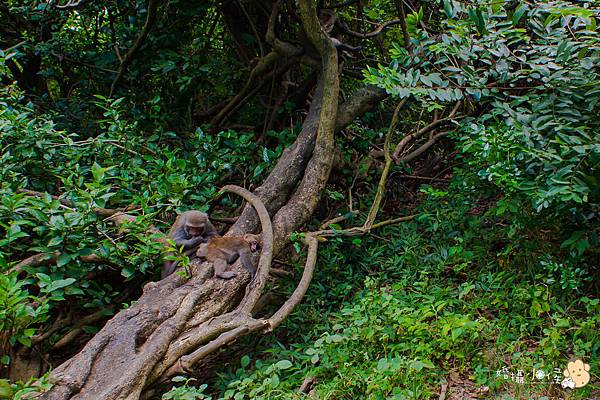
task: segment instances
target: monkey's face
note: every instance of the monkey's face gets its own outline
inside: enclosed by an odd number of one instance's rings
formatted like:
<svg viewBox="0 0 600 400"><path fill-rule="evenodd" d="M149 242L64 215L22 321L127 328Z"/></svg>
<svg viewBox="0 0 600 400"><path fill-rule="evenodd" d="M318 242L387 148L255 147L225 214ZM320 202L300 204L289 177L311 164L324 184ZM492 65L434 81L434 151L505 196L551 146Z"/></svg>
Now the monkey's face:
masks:
<svg viewBox="0 0 600 400"><path fill-rule="evenodd" d="M204 226L186 226L187 234L191 237L196 237L202 235L202 234L204 231Z"/></svg>
<svg viewBox="0 0 600 400"><path fill-rule="evenodd" d="M250 248L251 252L255 252L259 250L261 247L261 239L259 235L255 235L247 234L244 237Z"/></svg>

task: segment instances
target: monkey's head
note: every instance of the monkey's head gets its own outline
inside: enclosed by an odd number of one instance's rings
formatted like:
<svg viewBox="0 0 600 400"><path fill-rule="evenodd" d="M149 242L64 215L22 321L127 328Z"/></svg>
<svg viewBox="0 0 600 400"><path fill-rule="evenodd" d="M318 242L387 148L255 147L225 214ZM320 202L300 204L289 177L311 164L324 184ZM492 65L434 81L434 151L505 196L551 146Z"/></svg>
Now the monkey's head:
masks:
<svg viewBox="0 0 600 400"><path fill-rule="evenodd" d="M208 220L207 214L196 210L191 210L184 213L185 215L185 227L186 233L190 236L194 237L202 235L205 231L206 224Z"/></svg>
<svg viewBox="0 0 600 400"><path fill-rule="evenodd" d="M251 252L255 252L258 250L262 247L262 242L261 235L248 234L244 234L244 239L248 244L250 248Z"/></svg>

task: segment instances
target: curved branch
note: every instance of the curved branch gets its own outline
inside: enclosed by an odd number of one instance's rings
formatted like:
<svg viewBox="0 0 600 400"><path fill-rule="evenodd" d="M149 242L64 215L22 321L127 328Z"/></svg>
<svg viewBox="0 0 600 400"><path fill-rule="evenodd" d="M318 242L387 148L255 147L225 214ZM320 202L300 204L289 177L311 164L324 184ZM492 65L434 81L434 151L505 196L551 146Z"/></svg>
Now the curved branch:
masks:
<svg viewBox="0 0 600 400"><path fill-rule="evenodd" d="M134 44L127 53L120 66L117 75L111 85L109 97L112 97L116 87L120 82L129 66L132 62L134 57L146 39L156 19L156 13L158 6L158 0L148 0L148 8L145 22L141 32Z"/></svg>
<svg viewBox="0 0 600 400"><path fill-rule="evenodd" d="M434 115L433 121L429 124L415 132L412 133L404 137L396 146L392 155L392 157L396 163L400 163L400 154L408 144L410 142L414 139L418 138L426 133L433 131L440 126L449 122L454 119L462 103L460 100L454 106L447 117L441 118L437 118L437 115Z"/></svg>
<svg viewBox="0 0 600 400"><path fill-rule="evenodd" d="M364 224L364 228L368 231L371 227L379 211L380 205L385 192L387 179L392 163L392 158L389 149L391 137L398 123L399 115L400 111L407 102L407 98L406 98L399 102L394 111L393 117L388 129L388 132L385 139L384 149L385 165L381 175L376 194L368 215Z"/></svg>
<svg viewBox="0 0 600 400"><path fill-rule="evenodd" d="M308 246L308 252L302 277L295 290L285 303L267 320L268 324L267 333L273 330L283 322L300 302L304 296L311 282L317 258L318 240L316 236L310 233L305 236L305 242Z"/></svg>
<svg viewBox="0 0 600 400"><path fill-rule="evenodd" d="M353 31L348 28L346 24L342 23L338 23L338 25L344 33L354 37L361 38L371 38L376 36L380 34L385 29L389 27L403 23L403 19L396 19L384 23L379 25L372 31L368 33L362 33Z"/></svg>
<svg viewBox="0 0 600 400"><path fill-rule="evenodd" d="M271 219L266 208L261 200L255 195L243 188L232 185L227 185L221 189L221 193L226 192L234 193L242 197L252 205L258 214L262 227L262 248L257 269L256 274L253 280L248 286L246 295L238 307L236 311L249 314L262 294L262 291L268 278L273 254L273 229Z"/></svg>
<svg viewBox="0 0 600 400"><path fill-rule="evenodd" d="M416 158L427 150L443 137L447 136L448 132L443 132L434 136L426 142L424 143L415 150L405 156L397 159L397 163L403 163L409 162Z"/></svg>

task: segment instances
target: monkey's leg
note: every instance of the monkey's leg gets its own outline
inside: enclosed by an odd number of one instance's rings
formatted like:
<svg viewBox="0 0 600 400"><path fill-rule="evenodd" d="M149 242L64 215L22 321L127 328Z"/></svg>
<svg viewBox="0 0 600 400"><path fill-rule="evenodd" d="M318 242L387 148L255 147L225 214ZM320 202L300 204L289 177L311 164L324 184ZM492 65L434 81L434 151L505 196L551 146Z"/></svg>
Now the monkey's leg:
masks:
<svg viewBox="0 0 600 400"><path fill-rule="evenodd" d="M239 255L238 251L233 253L226 253L225 256L226 257L226 261L228 264L232 264L238 259Z"/></svg>
<svg viewBox="0 0 600 400"><path fill-rule="evenodd" d="M163 279L173 273L177 265L177 261L165 261L161 272L161 279Z"/></svg>
<svg viewBox="0 0 600 400"><path fill-rule="evenodd" d="M236 276L237 275L235 272L231 271L225 271L227 264L226 260L219 258L213 262L214 274L217 277L224 279L230 279Z"/></svg>

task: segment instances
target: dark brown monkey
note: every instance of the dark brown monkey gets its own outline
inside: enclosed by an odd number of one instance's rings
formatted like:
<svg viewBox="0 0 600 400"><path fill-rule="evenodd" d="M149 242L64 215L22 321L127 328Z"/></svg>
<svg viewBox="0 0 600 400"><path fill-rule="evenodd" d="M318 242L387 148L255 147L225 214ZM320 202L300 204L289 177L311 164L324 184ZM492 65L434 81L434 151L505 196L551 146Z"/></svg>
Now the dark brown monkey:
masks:
<svg viewBox="0 0 600 400"><path fill-rule="evenodd" d="M217 236L213 237L206 243L202 243L198 248L196 255L205 259L213 264L214 272L215 276L225 279L234 278L237 274L231 271L225 271L227 265L231 264L239 258L242 264L250 273L253 278L256 271L254 266L250 257L250 253L255 252L262 246L260 235L246 234L244 236L228 237L223 237Z"/></svg>
<svg viewBox="0 0 600 400"><path fill-rule="evenodd" d="M218 235L217 231L209 220L206 213L195 210L190 210L179 215L170 229L167 237L175 242L175 246L179 249L183 248L183 252L189 256L193 254L199 244L206 241L210 238ZM177 265L177 261L165 261L160 278L163 279L174 271Z"/></svg>

